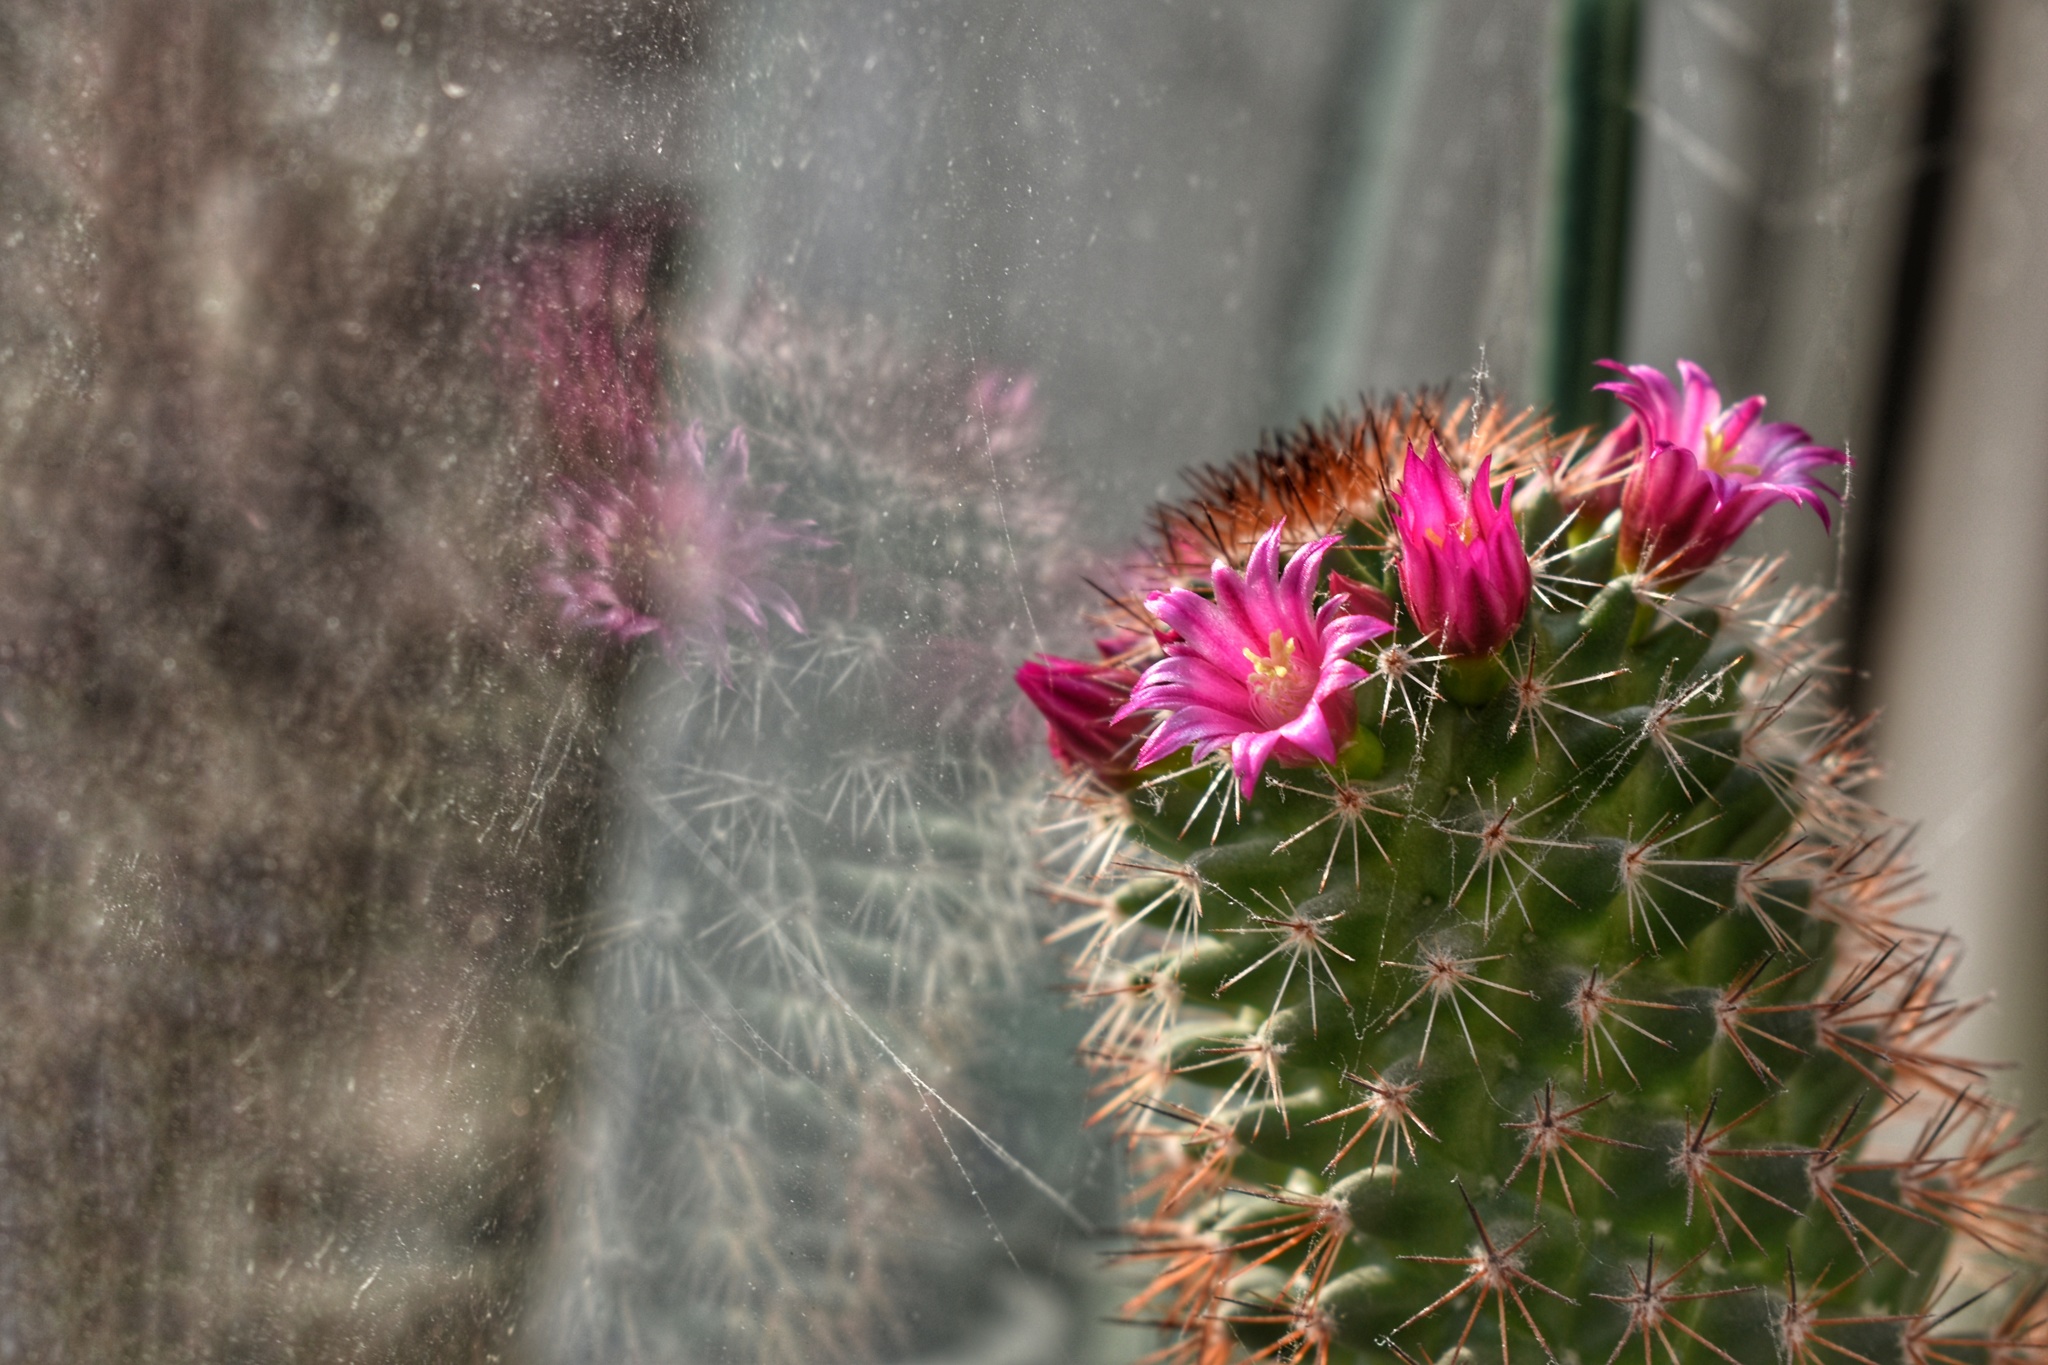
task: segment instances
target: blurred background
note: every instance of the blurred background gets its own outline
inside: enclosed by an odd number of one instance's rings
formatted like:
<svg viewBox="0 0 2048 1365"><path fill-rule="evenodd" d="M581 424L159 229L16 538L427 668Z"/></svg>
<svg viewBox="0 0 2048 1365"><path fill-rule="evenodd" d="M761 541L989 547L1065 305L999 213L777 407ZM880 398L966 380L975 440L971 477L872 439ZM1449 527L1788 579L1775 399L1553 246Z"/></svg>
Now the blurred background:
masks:
<svg viewBox="0 0 2048 1365"><path fill-rule="evenodd" d="M1933 916L1968 943L1962 987L1995 996L1956 1046L2022 1062L1994 1082L2036 1105L2042 1094L2048 545L2035 484L2048 424L2048 12L2021 0L880 0L10 0L0 13L0 554L0 1360L1115 1362L1144 1352L1146 1333L1116 1324L1121 1154L1093 1134L1041 876L1044 754L1006 675L1032 649L1080 653L1081 572L1107 572L1181 474L1357 395L1429 383L1600 425L1593 359L1693 360L1855 458L1841 535L1780 511L1751 540L1836 590L1844 702L1875 712L1882 804L1914 822ZM680 644L564 624L559 567L577 504L633 432L676 444L695 420L730 503L805 546L782 582L806 629L705 626Z"/></svg>

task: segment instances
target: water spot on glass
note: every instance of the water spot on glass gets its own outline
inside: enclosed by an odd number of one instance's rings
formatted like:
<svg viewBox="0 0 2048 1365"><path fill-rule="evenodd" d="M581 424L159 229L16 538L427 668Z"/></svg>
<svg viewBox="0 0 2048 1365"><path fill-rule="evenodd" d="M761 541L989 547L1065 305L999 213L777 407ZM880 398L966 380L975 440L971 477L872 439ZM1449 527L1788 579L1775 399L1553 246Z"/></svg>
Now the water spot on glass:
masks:
<svg viewBox="0 0 2048 1365"><path fill-rule="evenodd" d="M380 25L387 32L396 30L401 22L399 14L387 10L380 18Z"/></svg>

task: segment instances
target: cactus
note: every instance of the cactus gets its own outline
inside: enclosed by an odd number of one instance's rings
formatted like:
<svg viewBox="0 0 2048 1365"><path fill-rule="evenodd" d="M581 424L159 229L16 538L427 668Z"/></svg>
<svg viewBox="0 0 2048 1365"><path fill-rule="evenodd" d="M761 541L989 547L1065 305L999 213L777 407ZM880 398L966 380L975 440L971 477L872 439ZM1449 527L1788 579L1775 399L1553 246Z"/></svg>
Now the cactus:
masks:
<svg viewBox="0 0 2048 1365"><path fill-rule="evenodd" d="M1903 831L1862 800L1861 725L1827 705L1828 651L1811 637L1830 599L1723 553L1764 505L1789 500L1827 515L1824 469L1842 459L1787 424L1756 425L1758 400L1724 411L1704 374L1687 366L1683 395L1654 370L1621 370L1628 422L1591 448L1540 419L1421 395L1299 429L1244 462L1197 476L1192 500L1159 512L1149 560L1102 615L1104 662L1038 661L1019 678L1047 713L1081 813L1059 822L1082 994L1098 1008L1084 1052L1144 1178L1127 1254L1156 1272L1126 1310L1165 1332L1164 1360L1454 1360L1468 1350L1503 1359L1891 1365L2015 1360L2048 1347L2042 1214L2009 1198L2030 1177L2013 1114L1941 1040L1971 1008L1945 991L1956 944L1908 918L1917 901Z"/></svg>
<svg viewBox="0 0 2048 1365"><path fill-rule="evenodd" d="M988 629L1020 613L1017 565L1050 563L1059 505L1028 482L1038 426L1028 381L905 360L878 332L808 323L762 299L729 331L706 331L683 348L675 405L717 438L742 432L754 489L784 526L804 528L757 577L789 589L790 622L725 640L635 619L626 629L667 649L641 652L627 827L642 844L608 919L578 929L593 951L596 1050L582 1100L580 1179L560 1216L575 1238L551 1278L565 1287L549 1330L563 1359L637 1352L775 1363L919 1353L971 1326L1006 1252L1030 1258L1022 1211L976 1139L920 1080L968 1109L990 1001L1011 995L1032 967L1035 793L1016 751L1002 660L1023 628ZM571 623L619 636L619 616L590 611L570 581L562 589Z"/></svg>

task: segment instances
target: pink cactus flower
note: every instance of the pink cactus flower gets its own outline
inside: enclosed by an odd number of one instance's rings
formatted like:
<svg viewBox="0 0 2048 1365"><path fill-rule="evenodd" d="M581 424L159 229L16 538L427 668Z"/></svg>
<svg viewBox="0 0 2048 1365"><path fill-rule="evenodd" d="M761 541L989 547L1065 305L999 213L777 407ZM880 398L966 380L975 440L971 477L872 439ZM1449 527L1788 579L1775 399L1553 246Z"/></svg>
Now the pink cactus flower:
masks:
<svg viewBox="0 0 2048 1365"><path fill-rule="evenodd" d="M551 557L540 574L540 586L562 600L562 617L570 624L603 632L621 643L652 634L675 661L699 654L728 677L728 617L737 616L760 636L770 612L795 631L804 629L801 614L790 594L769 576L785 548L827 546L808 522L777 521L766 508L779 489L750 484L745 433L735 427L714 467L706 457L699 423L659 440L650 460L607 475L562 481L544 529Z"/></svg>
<svg viewBox="0 0 2048 1365"><path fill-rule="evenodd" d="M1145 723L1143 716L1119 717L1141 675L1133 668L1040 655L1018 667L1016 682L1049 723L1048 743L1055 760L1069 773L1085 768L1113 789L1124 790L1135 784L1133 760Z"/></svg>
<svg viewBox="0 0 2048 1365"><path fill-rule="evenodd" d="M1654 367L1600 363L1628 377L1598 386L1627 402L1642 445L1620 493L1622 519L1617 555L1621 567L1668 588L1684 583L1712 563L1769 507L1783 501L1812 508L1825 527L1832 526L1825 497L1839 499L1838 492L1816 476L1822 467L1847 464L1846 452L1816 445L1805 430L1791 423L1758 423L1765 400L1757 395L1724 409L1717 389L1703 368L1681 359L1682 392Z"/></svg>
<svg viewBox="0 0 2048 1365"><path fill-rule="evenodd" d="M1340 537L1326 536L1300 549L1279 571L1281 521L1258 539L1243 575L1220 559L1212 566L1213 601L1187 588L1152 593L1146 606L1175 633L1165 659L1147 668L1113 723L1146 711L1163 711L1165 720L1148 736L1133 766L1144 768L1191 744L1197 761L1227 747L1244 795L1250 796L1268 759L1287 764L1333 762L1357 725L1352 689L1369 675L1346 656L1394 628L1388 620L1352 613L1344 597L1331 597L1318 612L1312 605L1324 556Z"/></svg>
<svg viewBox="0 0 2048 1365"><path fill-rule="evenodd" d="M1490 494L1490 455L1480 463L1468 493L1432 434L1421 457L1411 445L1406 452L1399 492L1391 496L1394 524L1400 546L1398 570L1404 601L1417 626L1452 658L1482 658L1496 653L1515 633L1525 614L1532 590L1532 569L1511 509L1514 481L1510 477L1494 502Z"/></svg>

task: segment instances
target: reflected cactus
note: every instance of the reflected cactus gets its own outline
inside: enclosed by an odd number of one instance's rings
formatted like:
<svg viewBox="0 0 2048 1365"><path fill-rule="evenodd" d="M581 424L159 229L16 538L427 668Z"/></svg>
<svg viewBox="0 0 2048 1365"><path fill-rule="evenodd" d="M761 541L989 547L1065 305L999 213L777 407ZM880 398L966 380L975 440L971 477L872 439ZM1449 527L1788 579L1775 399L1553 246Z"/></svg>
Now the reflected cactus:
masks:
<svg viewBox="0 0 2048 1365"><path fill-rule="evenodd" d="M746 431L733 426L716 458L707 457L703 424L677 420L662 382L659 337L650 295L659 224L624 222L526 244L518 270L503 285L511 303L502 350L517 363L514 380L529 379L557 460L542 530L548 557L535 577L542 591L558 600L562 622L623 644L651 635L679 666L701 658L728 676L728 624L734 616L760 638L771 613L795 632L804 629L800 609L775 575L790 551L827 546L807 522L780 521L771 509L781 488L752 481Z"/></svg>
<svg viewBox="0 0 2048 1365"><path fill-rule="evenodd" d="M1713 558L1732 534L1616 554L1640 505L1624 493L1586 519L1590 488L1649 485L1672 450L1732 488L1741 524L1769 497L1819 506L1812 471L1843 458L1798 436L1797 487L1770 485L1730 456L1756 404L1727 418L1703 373L1687 372L1706 451L1677 446L1642 406L1625 432L1586 449L1535 419L1411 397L1298 431L1244 462L1197 477L1195 498L1158 513L1151 591L1119 598L1098 625L1128 632L1117 666L1140 673L1124 711L1157 715L1132 780L1077 771L1062 792L1087 810L1063 825L1081 994L1097 1008L1084 1054L1144 1176L1127 1253L1156 1272L1125 1310L1160 1327L1168 1360L1618 1361L1994 1365L2048 1350L2043 1213L2013 1199L2031 1175L2013 1114L1943 1041L1972 1007L1947 992L1956 944L1919 922L1903 831L1857 795L1869 773L1856 722L1827 707L1828 651L1812 637L1827 596L1777 583L1774 564ZM1246 680L1305 641L1310 611L1326 637L1390 611L1398 629L1356 631L1343 646L1355 725L1257 770L1212 751L1203 700L1174 685L1206 616L1244 616L1242 581L1272 577L1300 596L1286 626L1228 670ZM1488 573L1468 572L1489 528L1511 538Z"/></svg>
<svg viewBox="0 0 2048 1365"><path fill-rule="evenodd" d="M794 1362L869 1359L923 1351L971 1326L1009 1252L1032 1265L1033 1221L976 1139L934 1094L977 1112L970 1077L987 1046L992 1007L1032 970L1035 800L1015 747L1004 661L1021 646L1022 593L1038 588L1019 568L1051 561L1059 507L1032 482L1039 418L1028 380L907 361L873 333L805 323L765 300L724 330L681 347L675 406L710 431L744 431L754 490L771 490L779 540L757 563L761 580L787 586L792 630L751 631L638 658L627 827L636 841L608 910L560 946L591 954L595 1039L571 1150L579 1172L558 1215L568 1234L552 1281L571 1287L551 1309L550 1339L563 1360L619 1355ZM652 553L687 555L693 528L679 525Z"/></svg>

